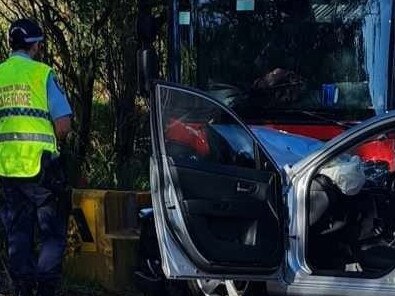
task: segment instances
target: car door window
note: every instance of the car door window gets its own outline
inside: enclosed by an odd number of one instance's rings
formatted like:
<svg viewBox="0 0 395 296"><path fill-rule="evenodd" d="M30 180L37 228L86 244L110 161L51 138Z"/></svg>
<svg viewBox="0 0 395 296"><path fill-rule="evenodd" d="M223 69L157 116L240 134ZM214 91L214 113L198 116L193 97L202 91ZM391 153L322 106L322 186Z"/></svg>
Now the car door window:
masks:
<svg viewBox="0 0 395 296"><path fill-rule="evenodd" d="M176 162L188 161L197 165L221 165L255 169L259 167L255 153L256 149L254 141L251 136L240 123L227 112L214 103L209 103L198 96L186 95L185 93L168 91L166 99L162 101L162 107L165 147L166 153Z"/></svg>

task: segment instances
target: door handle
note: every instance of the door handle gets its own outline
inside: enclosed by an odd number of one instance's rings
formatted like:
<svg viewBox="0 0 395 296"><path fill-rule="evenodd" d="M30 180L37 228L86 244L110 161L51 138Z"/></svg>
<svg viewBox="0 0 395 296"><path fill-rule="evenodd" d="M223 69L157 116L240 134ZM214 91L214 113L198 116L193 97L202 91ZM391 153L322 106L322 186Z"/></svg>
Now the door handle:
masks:
<svg viewBox="0 0 395 296"><path fill-rule="evenodd" d="M244 181L238 181L237 184L236 189L237 193L246 194L251 194L255 192L257 187L255 183L248 182Z"/></svg>

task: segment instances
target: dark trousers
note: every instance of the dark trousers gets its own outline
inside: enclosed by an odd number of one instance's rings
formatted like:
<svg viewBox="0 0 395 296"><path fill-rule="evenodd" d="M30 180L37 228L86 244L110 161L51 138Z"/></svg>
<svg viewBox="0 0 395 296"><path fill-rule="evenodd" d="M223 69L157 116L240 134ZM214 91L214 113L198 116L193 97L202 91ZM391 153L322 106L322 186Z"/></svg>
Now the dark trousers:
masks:
<svg viewBox="0 0 395 296"><path fill-rule="evenodd" d="M11 276L15 284L22 283L45 283L51 285L55 285L60 282L61 274L62 258L65 250L66 242L66 219L60 213L56 196L48 189L36 183L24 180L12 179L3 179L4 201L1 217L5 228L8 242L9 267ZM38 234L40 245L36 244L35 234Z"/></svg>

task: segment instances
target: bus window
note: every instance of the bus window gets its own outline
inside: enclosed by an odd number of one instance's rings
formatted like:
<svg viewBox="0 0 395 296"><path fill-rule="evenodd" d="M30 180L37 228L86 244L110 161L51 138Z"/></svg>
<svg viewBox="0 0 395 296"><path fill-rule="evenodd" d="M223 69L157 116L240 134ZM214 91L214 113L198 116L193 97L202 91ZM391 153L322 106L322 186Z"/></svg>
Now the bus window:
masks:
<svg viewBox="0 0 395 296"><path fill-rule="evenodd" d="M343 121L358 121L385 111L387 107L390 39L392 0L350 0L346 1L294 0L255 0L253 9L243 10L237 9L237 0L198 0L193 14L193 40L185 54L189 60L183 67L185 74L190 66L196 75L189 75L188 84L196 85L232 108L245 119L267 119L287 113L288 119L290 112L305 111Z"/></svg>

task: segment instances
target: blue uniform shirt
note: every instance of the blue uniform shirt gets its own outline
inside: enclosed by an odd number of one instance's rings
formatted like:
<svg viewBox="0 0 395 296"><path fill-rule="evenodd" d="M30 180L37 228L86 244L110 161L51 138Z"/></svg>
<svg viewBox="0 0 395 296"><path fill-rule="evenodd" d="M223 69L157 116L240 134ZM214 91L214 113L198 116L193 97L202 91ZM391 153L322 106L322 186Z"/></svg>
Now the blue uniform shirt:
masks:
<svg viewBox="0 0 395 296"><path fill-rule="evenodd" d="M58 82L54 74L55 73L51 73L48 79L47 84L47 90L49 109L50 114L53 121L60 118L72 115L72 111L66 96L64 92L58 83ZM11 55L17 55L25 58L32 59L29 55L23 52L16 52Z"/></svg>

